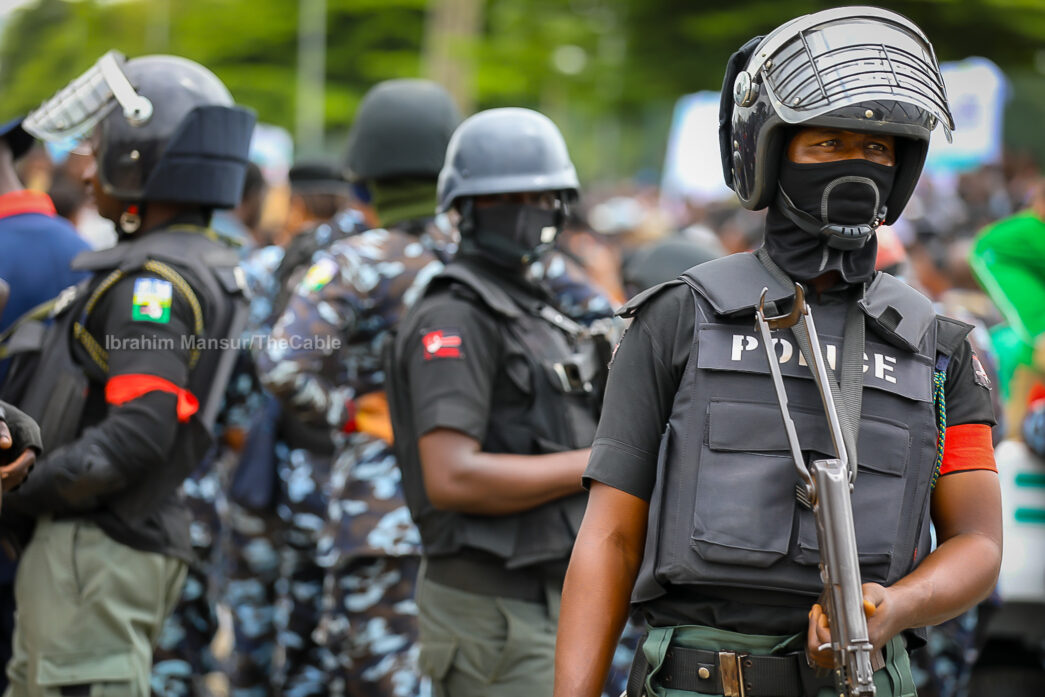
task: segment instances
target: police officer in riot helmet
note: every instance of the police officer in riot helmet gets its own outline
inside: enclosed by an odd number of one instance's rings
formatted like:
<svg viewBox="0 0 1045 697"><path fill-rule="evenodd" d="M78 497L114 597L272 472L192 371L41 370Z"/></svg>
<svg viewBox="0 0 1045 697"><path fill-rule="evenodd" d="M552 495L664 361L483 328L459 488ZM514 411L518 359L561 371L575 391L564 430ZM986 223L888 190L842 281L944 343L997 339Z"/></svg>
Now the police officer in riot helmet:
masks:
<svg viewBox="0 0 1045 697"><path fill-rule="evenodd" d="M933 127L954 128L940 72L930 42L916 25L891 11L851 6L803 16L749 42L730 59L724 81L720 124L725 177L747 209L768 208L763 248L707 262L634 298L621 312L634 320L617 348L592 456L584 477L591 495L565 584L556 661L556 697L596 696L630 603L646 620L648 635L633 665L628 695L835 695L831 634L835 621L824 613L816 515L796 489L802 467L838 455L826 424L828 405L835 404L844 452L856 475L850 496L859 564L855 596L866 614L873 688L880 695L915 695L906 649L924 644L924 627L960 614L986 596L997 578L1001 546L999 490L991 446L992 412L989 389L966 337L969 326L934 315L930 301L889 275L875 272L876 227L899 217L919 177ZM798 326L776 330L769 349L755 327L756 311L784 314L801 302L795 281L805 284L805 306L816 319L824 360L817 361ZM775 389L785 387L800 448L791 448ZM813 363L829 365L832 392L823 397L810 377ZM929 548L930 509L939 547Z"/></svg>
<svg viewBox="0 0 1045 697"><path fill-rule="evenodd" d="M88 281L62 292L49 313L54 322L45 330L35 317L25 316L8 346L15 359L3 393L39 422L49 454L39 459L31 477L4 501L4 509L36 520L35 532L24 551L16 583L17 617L13 657L7 669L13 695L37 694L40 683L67 694L92 694L101 686L124 685L129 694L148 694L152 650L164 619L178 597L191 555L187 512L177 498L177 487L203 458L234 354L225 349L229 337L238 335L246 313L236 270L237 253L207 229L212 209L235 207L242 191L254 115L236 105L220 79L198 63L172 56L148 56L130 60L112 51L25 119L24 129L47 141L87 135L96 160L88 175L100 213L116 223L121 238L115 248L79 255L73 267L92 272Z"/></svg>
<svg viewBox="0 0 1045 697"><path fill-rule="evenodd" d="M421 532L424 562L418 585L421 670L432 679L436 695L502 695L545 694L551 689L555 623L565 566L586 501L579 483L598 416L600 369L593 345L586 333L554 306L545 288L526 273L562 228L566 207L579 190L576 174L560 132L547 117L527 109L507 108L483 111L465 120L452 136L438 184L439 209L458 213L462 247L452 263L432 280L399 329L388 368L396 452L411 513ZM506 621L512 628L512 639L505 638Z"/></svg>

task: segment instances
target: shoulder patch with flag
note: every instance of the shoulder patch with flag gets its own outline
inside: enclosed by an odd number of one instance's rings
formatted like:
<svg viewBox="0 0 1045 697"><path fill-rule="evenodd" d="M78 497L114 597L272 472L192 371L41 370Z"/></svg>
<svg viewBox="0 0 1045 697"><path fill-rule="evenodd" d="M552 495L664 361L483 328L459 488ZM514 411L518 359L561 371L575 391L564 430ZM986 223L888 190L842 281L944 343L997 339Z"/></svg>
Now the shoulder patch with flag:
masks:
<svg viewBox="0 0 1045 697"><path fill-rule="evenodd" d="M425 361L437 358L462 358L462 338L457 330L449 329L440 329L438 330L425 330L422 337L422 344Z"/></svg>
<svg viewBox="0 0 1045 697"><path fill-rule="evenodd" d="M155 278L140 278L135 280L132 302L132 321L148 321L165 324L170 322L170 318L173 290L171 282Z"/></svg>
<svg viewBox="0 0 1045 697"><path fill-rule="evenodd" d="M306 291L311 292L315 292L319 290L329 283L337 273L338 267L336 263L332 259L326 258L322 258L309 268L303 280L302 284Z"/></svg>

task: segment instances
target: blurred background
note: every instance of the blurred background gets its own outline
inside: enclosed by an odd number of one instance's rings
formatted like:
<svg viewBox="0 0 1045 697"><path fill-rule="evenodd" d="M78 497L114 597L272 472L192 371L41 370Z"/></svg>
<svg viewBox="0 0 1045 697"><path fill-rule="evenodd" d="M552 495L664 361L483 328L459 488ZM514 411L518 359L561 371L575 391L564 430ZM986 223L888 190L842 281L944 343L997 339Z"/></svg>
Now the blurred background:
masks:
<svg viewBox="0 0 1045 697"><path fill-rule="evenodd" d="M505 105L535 107L552 117L563 130L583 179L589 182L639 177L640 181L656 181L662 169L676 102L681 95L720 88L725 58L744 41L795 16L842 3L789 0L736 0L726 3L669 0L0 0L0 118L32 109L112 47L130 56L171 52L206 64L227 84L239 102L256 108L262 120L291 132L300 155L309 156L339 148L365 89L386 78L420 76L436 79L450 89L465 112ZM1045 114L1045 4L1041 0L908 0L871 3L901 12L919 24L934 42L941 63L983 56L1003 70L1007 91L1002 142L1011 148L1045 157L1045 141L1036 137Z"/></svg>
<svg viewBox="0 0 1045 697"><path fill-rule="evenodd" d="M242 206L218 221L241 232L247 245L286 244L299 229L287 176L293 163L320 156L337 163L363 93L380 80L426 76L447 86L465 114L494 106L526 106L545 112L561 127L582 180L585 194L560 244L616 302L701 261L760 244L763 217L741 209L722 181L717 138L719 92L726 60L743 42L801 14L843 4L803 0L150 0L0 0L0 122L31 110L113 48L131 57L153 53L179 54L205 64L223 80L239 103L256 109L260 121L251 150L258 177L249 177ZM1003 421L996 431L1006 504L1006 557L998 592L987 603L930 634L930 650L916 658L920 695L968 695L1045 694L1045 460L1013 445L1022 433L1039 454L1045 454L1045 337L1004 344L1007 318L977 284L969 260L981 230L1030 207L1034 219L1028 230L1038 246L1028 245L1022 264L1045 280L1045 179L1045 0L882 0L873 4L906 14L928 33L942 66L957 127L954 144L935 139L920 186L896 226L879 231L879 264L931 296L940 311L976 324L973 342L998 385L996 409ZM69 145L37 147L17 164L25 185L50 193L58 210L96 248L116 241L111 225L95 213L81 182L86 159ZM365 199L348 203L365 212Z"/></svg>

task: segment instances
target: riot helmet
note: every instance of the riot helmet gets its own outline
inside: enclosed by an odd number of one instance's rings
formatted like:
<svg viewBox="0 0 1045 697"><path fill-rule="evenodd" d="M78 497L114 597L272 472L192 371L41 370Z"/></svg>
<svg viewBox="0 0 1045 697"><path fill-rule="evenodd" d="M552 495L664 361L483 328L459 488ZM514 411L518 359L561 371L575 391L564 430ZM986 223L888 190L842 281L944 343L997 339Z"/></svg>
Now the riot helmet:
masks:
<svg viewBox="0 0 1045 697"><path fill-rule="evenodd" d="M462 119L459 110L449 93L440 84L424 79L395 79L380 83L369 90L362 101L349 135L346 159L347 177L354 182L400 178L434 179L438 176L451 135Z"/></svg>
<svg viewBox="0 0 1045 697"><path fill-rule="evenodd" d="M564 140L558 128L549 118L535 111L521 108L498 108L480 112L466 119L454 133L447 150L445 163L438 179L438 210L444 212L456 207L461 216L459 225L463 252L474 251L503 266L516 267L532 262L549 248L565 223L567 206L578 194L579 182ZM516 202L485 206L476 205L476 196L547 194L552 197L551 205Z"/></svg>
<svg viewBox="0 0 1045 697"><path fill-rule="evenodd" d="M954 126L941 73L931 44L922 31L905 17L888 10L858 6L826 10L791 20L764 37L751 40L731 58L724 78L720 114L720 145L724 178L746 208L756 210L772 205L801 230L825 239L830 248L860 249L881 223L894 223L914 191L928 151L931 130L940 122L948 139ZM803 127L819 127L896 137L896 165L884 190L870 176L843 176L823 189L822 205L797 207L780 183L781 164L789 135ZM846 187L873 188L874 211L865 222L832 220L830 196L846 191Z"/></svg>
<svg viewBox="0 0 1045 697"><path fill-rule="evenodd" d="M109 51L93 67L27 116L22 127L37 137L50 142L90 134L103 192L126 204L131 212L152 200L207 208L234 208L240 201L247 167L249 147L255 121L254 112L235 105L227 88L212 72L197 63L177 56L155 55L126 60L119 52ZM123 232L133 232L134 223L121 220Z"/></svg>

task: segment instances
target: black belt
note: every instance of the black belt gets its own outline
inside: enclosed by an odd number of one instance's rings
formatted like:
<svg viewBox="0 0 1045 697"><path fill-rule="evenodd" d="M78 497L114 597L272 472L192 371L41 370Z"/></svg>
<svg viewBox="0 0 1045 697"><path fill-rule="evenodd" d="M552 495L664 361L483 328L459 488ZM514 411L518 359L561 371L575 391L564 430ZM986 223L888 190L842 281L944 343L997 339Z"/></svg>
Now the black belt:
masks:
<svg viewBox="0 0 1045 697"><path fill-rule="evenodd" d="M459 555L449 556L427 557L425 561L426 566L425 577L432 582L466 592L495 597L509 598L537 603L546 603L546 594L548 586L557 585L561 591L562 579L550 579L536 569L526 568L509 570L504 567L505 560L492 556L480 555L465 552Z"/></svg>
<svg viewBox="0 0 1045 697"><path fill-rule="evenodd" d="M669 689L708 694L720 694L726 697L801 697L816 693L820 688L833 686L833 679L830 673L818 678L816 669L809 667L802 652L776 656L752 655L739 652L692 649L673 646L667 649L663 662L653 681ZM639 697L644 694L641 687L648 669L640 644L628 683L627 697Z"/></svg>

